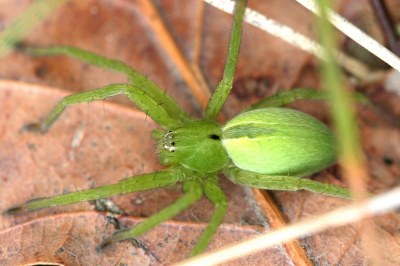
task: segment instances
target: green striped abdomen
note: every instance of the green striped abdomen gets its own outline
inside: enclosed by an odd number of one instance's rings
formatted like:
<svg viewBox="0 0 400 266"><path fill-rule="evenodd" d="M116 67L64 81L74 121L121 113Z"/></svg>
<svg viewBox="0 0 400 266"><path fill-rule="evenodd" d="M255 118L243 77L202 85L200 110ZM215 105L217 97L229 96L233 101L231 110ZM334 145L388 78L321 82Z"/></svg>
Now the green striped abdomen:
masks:
<svg viewBox="0 0 400 266"><path fill-rule="evenodd" d="M304 113L295 110L283 108L265 108L250 111L240 114L228 122L223 128L223 134L222 141L228 155L235 165L241 169L257 173L272 175L291 175L302 176L317 172L335 162L336 158L335 140L331 132L326 126L316 119Z"/></svg>

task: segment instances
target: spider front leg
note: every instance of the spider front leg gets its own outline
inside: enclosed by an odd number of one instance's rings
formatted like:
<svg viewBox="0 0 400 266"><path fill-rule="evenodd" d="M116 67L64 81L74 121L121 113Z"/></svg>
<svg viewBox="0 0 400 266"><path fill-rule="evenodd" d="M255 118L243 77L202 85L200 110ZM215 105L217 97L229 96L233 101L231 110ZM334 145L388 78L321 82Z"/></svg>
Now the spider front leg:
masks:
<svg viewBox="0 0 400 266"><path fill-rule="evenodd" d="M120 94L124 94L128 96L130 100L131 100L157 123L162 126L167 128L179 124L179 121L169 116L167 110L162 106L162 102L160 102L151 97L144 91L140 88L129 84L113 84L104 87L67 96L63 98L39 124L31 124L25 127L28 130L46 132L49 128L57 119L68 106L80 103L89 102L106 99L106 98Z"/></svg>
<svg viewBox="0 0 400 266"><path fill-rule="evenodd" d="M227 58L222 80L220 81L210 99L208 102L205 112L205 118L212 120L216 118L221 110L227 99L231 91L238 58L242 32L243 27L242 23L244 15L247 2L246 0L241 0L236 2L234 14L234 19L231 31Z"/></svg>
<svg viewBox="0 0 400 266"><path fill-rule="evenodd" d="M292 191L306 190L322 194L344 198L351 199L352 197L351 191L348 189L333 185L319 182L311 180L304 178L293 176L282 176L266 175L245 171L235 167L230 167L226 169L225 168L224 173L229 179L235 183L243 185L261 189L273 190Z"/></svg>
<svg viewBox="0 0 400 266"><path fill-rule="evenodd" d="M6 214L14 214L26 211L31 211L39 209L64 205L110 197L116 195L124 194L139 191L148 190L170 186L175 184L183 180L185 175L180 169L171 168L157 172L136 176L121 180L121 181L115 184L103 186L91 189L84 190L51 197L31 200L21 205L12 207L4 212Z"/></svg>
<svg viewBox="0 0 400 266"><path fill-rule="evenodd" d="M86 63L110 70L124 74L128 76L130 82L148 94L152 99L159 99L159 104L162 104L167 113L173 118L179 120L188 120L189 118L188 114L183 111L179 105L160 88L157 84L150 80L145 76L121 61L104 57L78 48L69 46L34 47L21 45L23 46L16 47L32 56L51 56L64 55L72 57Z"/></svg>

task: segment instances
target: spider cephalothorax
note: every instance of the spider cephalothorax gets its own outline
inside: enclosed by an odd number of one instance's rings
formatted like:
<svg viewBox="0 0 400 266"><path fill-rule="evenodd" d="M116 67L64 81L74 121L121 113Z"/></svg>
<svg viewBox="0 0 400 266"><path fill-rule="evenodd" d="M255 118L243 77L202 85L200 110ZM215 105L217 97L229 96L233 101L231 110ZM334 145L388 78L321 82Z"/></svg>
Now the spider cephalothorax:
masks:
<svg viewBox="0 0 400 266"><path fill-rule="evenodd" d="M162 161L166 164L178 163L190 169L204 173L211 173L219 171L230 161L224 148L221 141L222 131L221 126L215 122L200 120L198 121L191 121L177 127L177 128L166 131L161 141L161 145L163 149L160 154Z"/></svg>

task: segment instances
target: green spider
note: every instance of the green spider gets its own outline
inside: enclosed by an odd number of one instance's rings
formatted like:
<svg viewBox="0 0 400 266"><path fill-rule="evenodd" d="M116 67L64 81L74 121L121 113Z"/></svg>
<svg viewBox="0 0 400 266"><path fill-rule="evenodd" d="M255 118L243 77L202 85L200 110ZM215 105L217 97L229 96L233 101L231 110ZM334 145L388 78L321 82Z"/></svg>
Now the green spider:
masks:
<svg viewBox="0 0 400 266"><path fill-rule="evenodd" d="M348 189L301 178L300 177L316 172L334 163L337 157L335 139L327 127L312 117L297 111L280 107L298 99L318 99L325 98L324 93L307 89L301 89L280 93L257 103L222 126L216 122L216 118L221 110L231 90L238 57L242 27L242 20L245 8L245 0L237 2L230 40L228 55L223 77L209 101L202 120L193 119L181 109L173 99L168 96L154 83L122 62L106 58L72 47L59 46L46 48L25 48L26 52L37 56L68 55L90 64L126 74L132 84L114 84L93 90L70 95L61 100L41 123L28 125L27 130L46 132L68 106L81 103L104 99L118 94L125 94L144 112L165 130L153 131L153 138L157 141L160 160L167 168L160 171L127 178L118 183L46 198L32 200L20 205L8 209L5 213L10 214L104 198L116 195L170 186L182 182L183 196L175 202L131 229L118 231L99 245L104 247L118 241L134 238L141 235L186 209L204 195L215 205L215 210L208 225L195 246L191 255L199 254L205 250L222 221L227 208L227 200L218 183L219 174L224 174L235 183L262 189L281 190L306 190L350 199L350 193Z"/></svg>

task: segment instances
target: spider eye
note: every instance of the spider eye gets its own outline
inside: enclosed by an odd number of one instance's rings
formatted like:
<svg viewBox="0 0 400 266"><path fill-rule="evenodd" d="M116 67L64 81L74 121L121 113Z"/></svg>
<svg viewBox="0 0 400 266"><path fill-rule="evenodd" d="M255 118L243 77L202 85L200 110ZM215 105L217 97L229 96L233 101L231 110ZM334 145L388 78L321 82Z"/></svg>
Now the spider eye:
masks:
<svg viewBox="0 0 400 266"><path fill-rule="evenodd" d="M175 142L173 141L174 135L173 131L169 131L164 135L162 143L164 149L170 152L175 152L176 148L173 146L175 146Z"/></svg>
<svg viewBox="0 0 400 266"><path fill-rule="evenodd" d="M219 135L213 134L212 134L208 136L210 139L216 140L220 140L221 139Z"/></svg>

